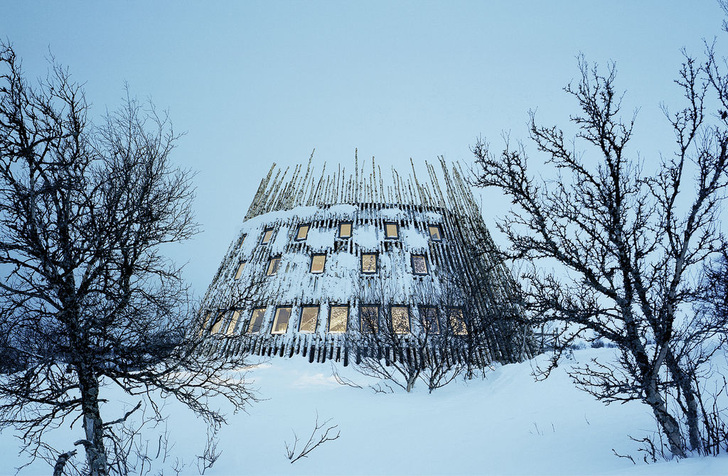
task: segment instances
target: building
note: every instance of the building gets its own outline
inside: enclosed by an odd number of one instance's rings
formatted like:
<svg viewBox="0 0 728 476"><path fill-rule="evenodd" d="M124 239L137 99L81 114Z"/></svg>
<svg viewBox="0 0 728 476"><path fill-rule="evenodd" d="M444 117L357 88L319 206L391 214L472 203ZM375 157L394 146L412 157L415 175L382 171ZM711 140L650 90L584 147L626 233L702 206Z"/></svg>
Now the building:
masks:
<svg viewBox="0 0 728 476"><path fill-rule="evenodd" d="M486 365L493 361L510 362L519 360L531 354L529 327L522 321L516 283L500 260L478 208L458 166L449 170L441 158L441 179L433 165L427 163L428 180L419 180L412 165L412 175L404 177L394 169L387 185L373 158L369 172L356 161L353 175L340 168L335 173L315 175L310 164L283 171L273 165L256 192L240 232L227 251L203 301L199 335L209 336L208 351L226 354L248 352L259 355L284 356L302 355L317 363L332 359L347 364L372 353L389 360L435 358Z"/></svg>

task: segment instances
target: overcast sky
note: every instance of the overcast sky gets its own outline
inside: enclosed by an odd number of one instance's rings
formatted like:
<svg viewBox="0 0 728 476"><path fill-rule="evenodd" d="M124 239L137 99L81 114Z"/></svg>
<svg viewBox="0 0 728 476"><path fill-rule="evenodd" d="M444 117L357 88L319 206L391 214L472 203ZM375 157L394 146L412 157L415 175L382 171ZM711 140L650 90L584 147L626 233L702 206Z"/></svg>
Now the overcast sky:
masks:
<svg viewBox="0 0 728 476"><path fill-rule="evenodd" d="M560 89L577 75L575 56L582 52L590 62L617 62L618 84L627 91L624 108L630 112L639 106L636 152L649 162L670 151L669 131L659 109L660 102L678 105L679 92L672 82L681 60L681 48L699 55L704 41L719 36L723 14L715 0L509 1L410 2L140 1L5 1L0 16L0 34L13 44L29 76L43 75L49 51L85 86L95 116L120 105L125 81L135 95L168 110L176 130L186 132L173 155L177 164L196 170L196 214L204 232L174 251L175 260L187 263L186 274L198 296L203 294L230 242L235 238L259 182L273 162L285 167L306 161L315 147L318 170L324 162L352 167L355 147L362 159L374 156L383 167L409 167L410 156L418 163L443 155L448 161L472 162L469 147L481 133L497 146L504 130L514 138L526 137L527 110L535 108L542 122L562 124L574 110L574 102ZM483 211L488 225L508 208L508 201L490 193Z"/></svg>

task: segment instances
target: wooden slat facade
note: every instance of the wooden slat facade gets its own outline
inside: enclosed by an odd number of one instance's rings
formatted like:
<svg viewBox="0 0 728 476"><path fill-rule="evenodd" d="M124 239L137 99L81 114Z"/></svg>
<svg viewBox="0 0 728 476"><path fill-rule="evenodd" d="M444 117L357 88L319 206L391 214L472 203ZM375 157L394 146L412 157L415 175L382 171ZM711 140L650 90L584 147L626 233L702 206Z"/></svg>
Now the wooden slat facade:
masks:
<svg viewBox="0 0 728 476"><path fill-rule="evenodd" d="M412 163L412 176L404 178L393 168L391 184L385 186L381 171L372 158L370 173L355 160L354 174L347 174L340 166L336 173L314 176L311 159L306 168L300 166L282 171L274 165L261 183L245 217L245 221L256 219L276 234L287 232L284 254L311 255L309 243L294 240L298 224L308 224L311 230L336 228L343 220L329 211L342 204L352 205L355 210L349 218L353 229L369 226L381 231L390 220L386 212L396 209L402 214L396 221L400 228L412 229L429 237L428 226L436 223L443 233L440 241L430 240L423 253L433 271L424 276L412 276L411 293L403 298L394 298L385 290L390 277L381 273L352 275L353 295L345 302L317 302L303 290L295 296L280 300L281 293L264 285L257 292L249 293L255 286L250 276L259 277L271 256L270 246L257 245L246 259L251 271L241 283L233 278L241 260L241 245L245 239L260 240L260 236L247 236L244 231L231 245L203 301L202 312L223 316L222 331L208 337L207 351L227 355L243 353L282 357L303 356L314 362L357 362L372 349L362 346L363 339L358 326L358 306L376 303L386 310L391 305L408 305L413 334L400 336L396 351L386 346L377 349L382 358L393 360L444 359L455 362L466 360L482 367L493 361L514 362L532 356L531 328L524 322L519 304L518 286L501 260L470 189L457 166L449 170L441 158L442 185L432 165L426 164L430 181L419 181ZM458 345L423 346L417 337L422 331L413 318L420 306L436 306L444 317L447 307L461 307L467 317L468 335L450 338ZM345 333L329 333L321 321L328 317L321 313L314 333L297 332L301 306L314 304L324 311L332 305L343 304L349 307L348 327ZM409 256L404 241L382 239L375 250L380 257ZM272 315L279 306L291 307L293 311L285 334L271 335ZM337 238L328 254L346 252L360 260L364 249L352 239ZM255 334L246 334L252 311L255 307L266 307L262 330ZM308 221L293 214L274 214L297 207L316 207L315 219ZM241 316L231 335L225 333L233 310L240 310ZM285 283L288 295L297 283ZM325 296L325 290L316 289L313 285L317 296ZM209 321L205 334L214 323ZM446 317L440 323L448 325Z"/></svg>

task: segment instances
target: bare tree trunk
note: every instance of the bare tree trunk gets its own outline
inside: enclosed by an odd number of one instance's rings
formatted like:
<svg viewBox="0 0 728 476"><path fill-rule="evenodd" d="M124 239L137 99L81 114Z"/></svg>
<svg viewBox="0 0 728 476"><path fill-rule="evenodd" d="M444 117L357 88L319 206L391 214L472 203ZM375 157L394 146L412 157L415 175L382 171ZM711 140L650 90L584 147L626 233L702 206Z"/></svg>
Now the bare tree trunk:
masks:
<svg viewBox="0 0 728 476"><path fill-rule="evenodd" d="M419 372L414 373L413 371L407 378L406 386L406 390L408 393L412 391L419 375Z"/></svg>
<svg viewBox="0 0 728 476"><path fill-rule="evenodd" d="M83 418L83 427L85 432L86 438L82 443L85 447L90 476L106 476L108 473L107 461L103 438L103 422L101 418L99 406L99 389L98 380L93 371L82 366L78 369L79 386L81 394Z"/></svg>
<svg viewBox="0 0 728 476"><path fill-rule="evenodd" d="M645 401L652 409L657 421L668 440L670 446L670 450L673 455L683 458L687 456L685 452L679 424L673 416L668 412L666 404L657 387L655 377L648 377L646 382L642 385L645 391Z"/></svg>
<svg viewBox="0 0 728 476"><path fill-rule="evenodd" d="M666 364L678 387L685 402L684 412L688 429L688 436L691 450L703 452L702 439L700 435L700 424L698 402L695 392L692 386L690 376L680 366L672 351L668 349L666 357Z"/></svg>
<svg viewBox="0 0 728 476"><path fill-rule="evenodd" d="M670 448L672 454L681 458L686 457L685 445L680 426L677 420L668 410L665 399L659 390L658 383L658 374L660 366L651 365L648 357L639 341L635 340L632 345L638 348L631 351L638 363L639 371L641 375L641 380L640 385L644 392L645 398L645 402L650 406L657 421L664 434L667 438ZM634 326L627 327L634 330Z"/></svg>

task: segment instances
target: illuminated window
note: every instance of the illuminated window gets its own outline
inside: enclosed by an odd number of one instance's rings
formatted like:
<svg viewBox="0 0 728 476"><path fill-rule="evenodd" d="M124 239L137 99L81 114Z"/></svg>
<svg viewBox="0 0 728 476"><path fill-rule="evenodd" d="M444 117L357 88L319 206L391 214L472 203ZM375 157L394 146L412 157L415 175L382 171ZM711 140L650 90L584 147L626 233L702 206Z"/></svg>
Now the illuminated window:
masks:
<svg viewBox="0 0 728 476"><path fill-rule="evenodd" d="M316 274L320 274L324 272L325 263L326 259L326 254L313 254L311 262L310 272Z"/></svg>
<svg viewBox="0 0 728 476"><path fill-rule="evenodd" d="M437 308L433 307L421 306L420 305L419 310L422 326L427 334L439 334L439 325Z"/></svg>
<svg viewBox="0 0 728 476"><path fill-rule="evenodd" d="M273 233L273 229L271 228L266 228L264 231L263 237L260 243L264 245L267 244L271 241Z"/></svg>
<svg viewBox="0 0 728 476"><path fill-rule="evenodd" d="M398 231L398 227L397 223L385 223L385 238L388 239L398 239L399 236Z"/></svg>
<svg viewBox="0 0 728 476"><path fill-rule="evenodd" d="M346 223L341 223L339 226L339 238L349 238L351 237L352 229L352 223L348 222L344 222Z"/></svg>
<svg viewBox="0 0 728 476"><path fill-rule="evenodd" d="M428 228L431 240L436 241L440 241L442 240L442 236L441 229L439 225L429 225Z"/></svg>
<svg viewBox="0 0 728 476"><path fill-rule="evenodd" d="M254 334L259 333L262 325L266 309L264 308L257 308L253 310L250 322L247 331L248 334Z"/></svg>
<svg viewBox="0 0 728 476"><path fill-rule="evenodd" d="M223 311L219 311L217 315L216 319L212 327L210 332L211 334L215 334L219 332L221 327L223 323L223 319L225 314Z"/></svg>
<svg viewBox="0 0 728 476"><path fill-rule="evenodd" d="M335 305L330 307L329 326L328 333L342 333L346 332L347 323L349 310L348 305Z"/></svg>
<svg viewBox="0 0 728 476"><path fill-rule="evenodd" d="M236 273L234 278L235 280L239 280L241 276L246 265L246 262L242 261L239 265Z"/></svg>
<svg viewBox="0 0 728 476"><path fill-rule="evenodd" d="M413 274L420 275L425 275L429 274L428 264L426 256L422 255L412 255L411 259L412 265L412 270Z"/></svg>
<svg viewBox="0 0 728 476"><path fill-rule="evenodd" d="M462 308L448 308L447 313L450 326L454 335L467 335L468 333L465 320L464 315Z"/></svg>
<svg viewBox="0 0 728 476"><path fill-rule="evenodd" d="M363 333L376 333L378 329L379 310L379 306L373 305L364 305L360 307L360 331Z"/></svg>
<svg viewBox="0 0 728 476"><path fill-rule="evenodd" d="M298 227L297 234L295 240L296 241L303 241L307 239L307 237L309 229L309 225L301 225Z"/></svg>
<svg viewBox="0 0 728 476"><path fill-rule="evenodd" d="M410 326L409 311L408 307L404 306L391 306L390 310L392 322L392 327L393 331L397 334L405 334L410 332Z"/></svg>
<svg viewBox="0 0 728 476"><path fill-rule="evenodd" d="M299 328L299 332L310 333L315 332L319 311L319 306L303 306L301 310L301 316Z"/></svg>
<svg viewBox="0 0 728 476"><path fill-rule="evenodd" d="M361 267L362 273L367 274L373 274L377 273L378 258L377 254L373 253L363 253L361 260Z"/></svg>
<svg viewBox="0 0 728 476"><path fill-rule="evenodd" d="M226 331L226 335L232 335L239 320L240 315L240 311L239 310L235 310L232 315L231 319L229 323Z"/></svg>
<svg viewBox="0 0 728 476"><path fill-rule="evenodd" d="M291 307L278 307L276 311L274 319L273 326L271 333L274 334L285 334L287 330L288 325L291 315Z"/></svg>
<svg viewBox="0 0 728 476"><path fill-rule="evenodd" d="M281 258L280 257L270 258L269 264L267 268L266 275L270 276L276 274L278 269L279 269L280 263Z"/></svg>

